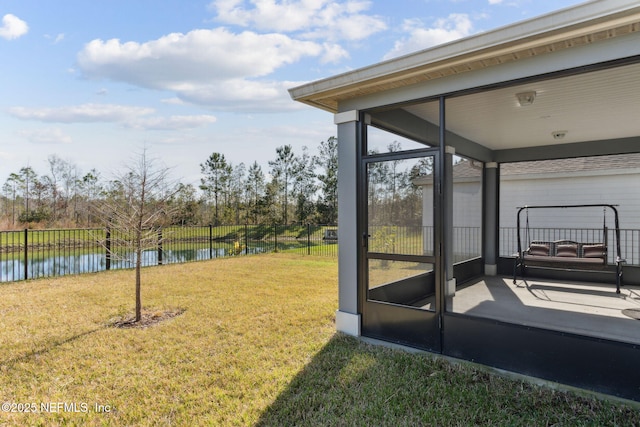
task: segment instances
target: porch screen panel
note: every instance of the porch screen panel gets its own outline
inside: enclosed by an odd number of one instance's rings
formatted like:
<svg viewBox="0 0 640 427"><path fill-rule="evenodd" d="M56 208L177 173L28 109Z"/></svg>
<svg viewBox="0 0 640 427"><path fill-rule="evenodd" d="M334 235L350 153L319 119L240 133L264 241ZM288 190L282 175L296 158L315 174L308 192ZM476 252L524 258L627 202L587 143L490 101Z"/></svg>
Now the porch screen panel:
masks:
<svg viewBox="0 0 640 427"><path fill-rule="evenodd" d="M620 216L622 258L626 260L626 265L640 265L640 241L638 231L640 227L640 186L640 153L511 163L500 164L500 256L511 257L517 250L516 216L518 207L540 205L595 204L602 203L616 205ZM613 215L605 210L592 208L567 211L539 210L522 214L522 221L529 219L529 235L525 236L523 225L521 238L526 240L551 241L565 239L586 242L603 240L602 231L605 224L608 230L607 240L612 246L615 242ZM609 250L609 264L615 263L615 251Z"/></svg>
<svg viewBox="0 0 640 427"><path fill-rule="evenodd" d="M368 264L369 286L369 300L385 302L413 307L431 311L435 310L435 286L433 278L433 264L416 262L396 261L381 259L371 259Z"/></svg>
<svg viewBox="0 0 640 427"><path fill-rule="evenodd" d="M419 255L434 256L433 205L433 179L432 172L433 164L432 157L375 162L368 163L368 251L376 253L406 255Z"/></svg>
<svg viewBox="0 0 640 427"><path fill-rule="evenodd" d="M459 263L480 257L482 253L482 189L483 163L472 159L455 156L453 168L453 263Z"/></svg>
<svg viewBox="0 0 640 427"><path fill-rule="evenodd" d="M375 127L376 126L369 126L367 132L367 154L379 154L420 149L429 148L433 146L425 142L421 142L400 136ZM438 103L429 103L433 105Z"/></svg>

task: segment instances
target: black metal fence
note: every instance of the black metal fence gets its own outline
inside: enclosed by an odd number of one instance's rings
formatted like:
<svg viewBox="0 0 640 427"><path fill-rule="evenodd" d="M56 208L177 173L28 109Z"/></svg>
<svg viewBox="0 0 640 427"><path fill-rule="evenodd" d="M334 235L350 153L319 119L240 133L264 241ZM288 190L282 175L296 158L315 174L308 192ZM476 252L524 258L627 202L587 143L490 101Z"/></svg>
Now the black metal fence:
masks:
<svg viewBox="0 0 640 427"><path fill-rule="evenodd" d="M435 231L433 226L383 226L375 225L368 228L368 246L370 251L375 252L390 253L408 255L434 255ZM453 249L454 263L482 256L482 231L480 227L453 227Z"/></svg>
<svg viewBox="0 0 640 427"><path fill-rule="evenodd" d="M303 225L249 225L170 227L158 231L156 243L142 252L142 265L147 266L190 262L225 257L276 252L289 252L303 254L336 257L338 252L337 226L307 224ZM0 282L59 276L133 267L135 258L125 245L119 243L126 239L117 231L98 229L25 230L16 231L0 231ZM454 227L454 251L457 260L481 256L481 231L479 227ZM556 240L562 238L594 242L600 238L603 230L579 229L530 229L530 239ZM640 265L640 229L622 229L620 235L622 256L628 265ZM508 257L517 252L517 228L500 228L500 255ZM433 234L424 230L410 239L400 232L401 241L410 240L414 249L421 251L428 246ZM609 229L608 242L611 248L615 241L613 230ZM615 251L609 250L609 263L614 262ZM393 241L395 247L399 242L395 235ZM382 241L384 236L375 235Z"/></svg>
<svg viewBox="0 0 640 427"><path fill-rule="evenodd" d="M245 225L223 226L171 227L156 231L154 244L143 250L141 260L143 266L190 262L225 257L276 252L290 252L310 255L337 256L337 226L307 224L303 225ZM129 239L117 230L93 229L25 230L18 231L0 231L0 282L59 276L134 267L135 255L130 245L126 243Z"/></svg>

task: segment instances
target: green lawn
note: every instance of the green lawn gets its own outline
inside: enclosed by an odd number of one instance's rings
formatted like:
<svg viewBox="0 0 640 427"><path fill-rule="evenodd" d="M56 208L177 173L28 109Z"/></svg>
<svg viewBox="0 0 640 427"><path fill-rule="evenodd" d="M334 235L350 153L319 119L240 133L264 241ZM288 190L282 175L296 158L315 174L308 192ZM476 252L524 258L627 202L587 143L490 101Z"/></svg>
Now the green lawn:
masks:
<svg viewBox="0 0 640 427"><path fill-rule="evenodd" d="M451 364L431 356L371 346L334 332L334 314L337 307L337 261L332 258L270 254L143 269L143 303L151 313L182 309L185 313L145 329L124 329L110 326L133 307L133 271L116 271L0 285L0 402L14 402L13 410L36 407L37 413L0 412L0 425L164 425L181 426L214 425L314 426L323 425L640 425L640 412L625 406L512 381L460 364Z"/></svg>

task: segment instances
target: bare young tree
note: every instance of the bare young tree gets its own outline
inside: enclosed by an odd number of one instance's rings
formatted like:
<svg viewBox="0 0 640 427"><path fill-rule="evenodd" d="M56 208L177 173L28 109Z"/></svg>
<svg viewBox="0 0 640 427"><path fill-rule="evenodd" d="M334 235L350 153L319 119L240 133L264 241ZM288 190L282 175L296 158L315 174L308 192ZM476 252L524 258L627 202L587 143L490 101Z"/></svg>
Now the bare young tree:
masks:
<svg viewBox="0 0 640 427"><path fill-rule="evenodd" d="M175 204L170 203L178 188L169 178L169 168L157 166L157 159L149 157L145 148L127 167L124 172L117 175L110 190L106 192L105 196L94 205L96 216L100 218L111 233L110 244L107 248L112 259L120 259L135 266L135 296L136 300L135 321L139 322L142 317L141 288L141 271L143 250L157 247L161 240L160 231L162 226L170 223L175 211Z"/></svg>

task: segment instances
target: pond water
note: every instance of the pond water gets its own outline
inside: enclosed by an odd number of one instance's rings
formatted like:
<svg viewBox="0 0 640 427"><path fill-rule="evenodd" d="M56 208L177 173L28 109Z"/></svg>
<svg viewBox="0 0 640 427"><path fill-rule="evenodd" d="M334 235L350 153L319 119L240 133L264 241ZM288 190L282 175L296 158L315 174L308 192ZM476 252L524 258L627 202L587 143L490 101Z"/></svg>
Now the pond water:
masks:
<svg viewBox="0 0 640 427"><path fill-rule="evenodd" d="M104 251L103 252L64 255L45 257L35 257L27 260L28 279L95 272L106 270L107 260ZM231 256L233 255L233 250L225 248L212 248L191 249L162 250L162 264L182 263ZM0 259L0 282L6 282L24 280L24 259ZM158 249L143 251L142 262L143 266L159 265ZM134 266L135 256L131 256L129 260L111 258L110 266L111 270L131 268ZM248 248L248 254L264 253L263 247Z"/></svg>

